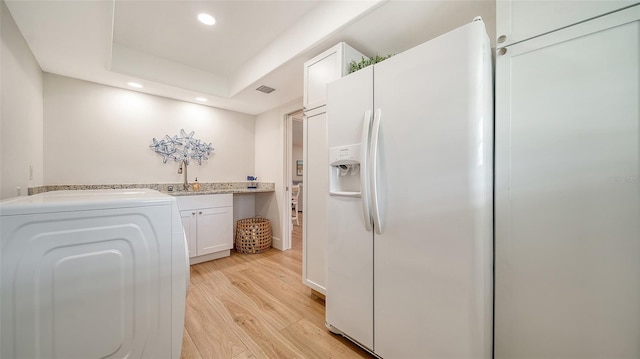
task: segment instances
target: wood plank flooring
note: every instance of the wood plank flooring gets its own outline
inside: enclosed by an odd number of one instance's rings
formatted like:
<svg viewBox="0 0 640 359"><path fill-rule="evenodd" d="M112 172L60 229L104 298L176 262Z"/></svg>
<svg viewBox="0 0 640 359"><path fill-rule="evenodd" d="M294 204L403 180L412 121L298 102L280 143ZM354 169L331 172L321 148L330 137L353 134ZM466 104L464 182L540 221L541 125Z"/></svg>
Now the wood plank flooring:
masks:
<svg viewBox="0 0 640 359"><path fill-rule="evenodd" d="M312 294L311 289L302 284L301 278L302 264L302 226L294 226L291 250L283 251L272 249L262 254L249 255L233 253L230 257L191 266L191 283L187 300L185 327L181 359L234 358L373 358L368 353L342 337L331 334L324 326L325 307L322 299Z"/></svg>

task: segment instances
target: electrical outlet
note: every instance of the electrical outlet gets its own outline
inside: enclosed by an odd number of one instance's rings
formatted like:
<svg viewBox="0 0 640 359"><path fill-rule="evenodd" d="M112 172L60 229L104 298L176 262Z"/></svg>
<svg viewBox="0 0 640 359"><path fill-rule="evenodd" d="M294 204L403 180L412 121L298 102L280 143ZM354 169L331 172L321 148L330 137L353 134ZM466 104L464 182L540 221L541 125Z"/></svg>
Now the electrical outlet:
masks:
<svg viewBox="0 0 640 359"><path fill-rule="evenodd" d="M33 167L30 163L29 168L29 180L33 180Z"/></svg>

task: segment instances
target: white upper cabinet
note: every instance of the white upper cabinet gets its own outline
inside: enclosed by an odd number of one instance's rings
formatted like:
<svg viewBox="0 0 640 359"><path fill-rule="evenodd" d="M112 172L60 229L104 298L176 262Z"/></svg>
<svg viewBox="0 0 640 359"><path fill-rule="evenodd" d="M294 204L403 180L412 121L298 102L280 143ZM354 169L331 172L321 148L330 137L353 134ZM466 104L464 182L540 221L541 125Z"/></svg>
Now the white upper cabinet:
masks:
<svg viewBox="0 0 640 359"><path fill-rule="evenodd" d="M304 63L304 88L303 105L306 111L326 104L326 84L340 78L347 74L349 70L349 63L352 61L360 61L364 55L343 42L341 42L310 60Z"/></svg>
<svg viewBox="0 0 640 359"><path fill-rule="evenodd" d="M568 26L627 7L640 2L636 0L555 0L551 1L535 0L498 0L496 5L497 19L497 48L503 47Z"/></svg>
<svg viewBox="0 0 640 359"><path fill-rule="evenodd" d="M640 5L510 46L496 57L495 198L495 268L494 359L531 358L640 358L640 185L640 67Z"/></svg>
<svg viewBox="0 0 640 359"><path fill-rule="evenodd" d="M345 43L341 42L325 51L304 64L304 92L303 103L305 112L303 149L304 167L304 188L303 210L304 214L303 253L303 283L313 289L326 295L326 261L327 227L328 165L327 127L326 106L326 90L327 84L348 74L350 61L359 62L365 56Z"/></svg>

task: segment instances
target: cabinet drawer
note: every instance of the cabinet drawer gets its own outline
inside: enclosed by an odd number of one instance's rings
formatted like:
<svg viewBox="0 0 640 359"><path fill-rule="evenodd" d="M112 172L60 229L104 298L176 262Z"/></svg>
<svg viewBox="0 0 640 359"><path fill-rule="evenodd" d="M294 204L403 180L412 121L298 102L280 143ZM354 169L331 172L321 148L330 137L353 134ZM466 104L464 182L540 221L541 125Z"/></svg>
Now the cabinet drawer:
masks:
<svg viewBox="0 0 640 359"><path fill-rule="evenodd" d="M186 210L204 208L229 207L233 205L233 194L211 194L209 195L203 195L181 196L177 197L178 206L181 211Z"/></svg>

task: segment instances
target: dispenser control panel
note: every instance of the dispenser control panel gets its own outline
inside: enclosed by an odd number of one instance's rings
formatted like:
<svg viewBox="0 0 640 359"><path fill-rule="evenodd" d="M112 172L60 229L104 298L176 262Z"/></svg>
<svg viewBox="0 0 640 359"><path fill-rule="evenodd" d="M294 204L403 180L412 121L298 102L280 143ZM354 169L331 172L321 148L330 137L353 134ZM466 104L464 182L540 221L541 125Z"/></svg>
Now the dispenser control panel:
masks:
<svg viewBox="0 0 640 359"><path fill-rule="evenodd" d="M329 179L329 194L335 196L360 197L361 193L360 168L361 144L350 145L333 147L329 149L330 174Z"/></svg>
<svg viewBox="0 0 640 359"><path fill-rule="evenodd" d="M329 149L329 161L332 166L334 166L360 163L360 144L354 144L345 146L333 147Z"/></svg>

